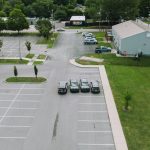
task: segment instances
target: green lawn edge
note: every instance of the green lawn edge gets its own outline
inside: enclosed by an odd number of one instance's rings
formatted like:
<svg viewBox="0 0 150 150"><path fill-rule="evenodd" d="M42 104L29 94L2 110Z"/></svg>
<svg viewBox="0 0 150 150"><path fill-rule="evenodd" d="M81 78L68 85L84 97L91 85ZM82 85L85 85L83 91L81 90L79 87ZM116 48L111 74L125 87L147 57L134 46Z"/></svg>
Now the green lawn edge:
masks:
<svg viewBox="0 0 150 150"><path fill-rule="evenodd" d="M19 60L21 59L6 59L0 58L0 64L25 64L29 63L29 61L24 59Z"/></svg>
<svg viewBox="0 0 150 150"><path fill-rule="evenodd" d="M149 141L150 133L149 127L150 125L150 121L149 117L150 111L150 102L149 104L150 90L150 57L146 56L141 56L143 57L139 60L134 60L134 58L128 57L117 57L113 54L96 54L92 53L94 54L88 54L85 56L99 58L104 58L105 61L101 64L105 65L106 70L107 74L111 87L119 115L123 129L127 142L127 143L129 150L135 150L139 149L144 150L149 150L150 144L150 139ZM126 112L122 110L125 104L125 95L128 91L131 94L132 98L130 102L129 101L130 111ZM79 64L86 65L96 65L89 61L85 61L81 60ZM79 63L78 59L75 61Z"/></svg>
<svg viewBox="0 0 150 150"><path fill-rule="evenodd" d="M36 77L38 78L34 77L10 77L6 79L6 82L13 83L38 83L45 82L47 79L43 77Z"/></svg>
<svg viewBox="0 0 150 150"><path fill-rule="evenodd" d="M30 58L31 59L36 55L34 54L30 54L30 53L26 55L25 58Z"/></svg>

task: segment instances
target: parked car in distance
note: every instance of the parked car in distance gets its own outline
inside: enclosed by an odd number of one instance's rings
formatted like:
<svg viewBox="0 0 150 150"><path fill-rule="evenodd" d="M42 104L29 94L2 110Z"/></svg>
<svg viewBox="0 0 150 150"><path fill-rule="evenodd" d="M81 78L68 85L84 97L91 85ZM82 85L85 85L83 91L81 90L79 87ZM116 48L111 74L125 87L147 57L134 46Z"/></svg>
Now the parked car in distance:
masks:
<svg viewBox="0 0 150 150"><path fill-rule="evenodd" d="M58 94L66 94L67 92L68 87L68 83L65 81L60 81L58 85Z"/></svg>
<svg viewBox="0 0 150 150"><path fill-rule="evenodd" d="M84 39L84 43L85 45L88 44L88 45L93 44L97 44L98 43L96 39L92 38L93 39Z"/></svg>
<svg viewBox="0 0 150 150"><path fill-rule="evenodd" d="M83 32L82 35L82 36L86 37L84 36L92 36L94 34L87 32Z"/></svg>
<svg viewBox="0 0 150 150"><path fill-rule="evenodd" d="M94 93L100 93L100 90L99 83L96 79L96 81L92 81L90 85L91 89L91 92Z"/></svg>
<svg viewBox="0 0 150 150"><path fill-rule="evenodd" d="M82 32L82 36L84 36L89 33L87 32Z"/></svg>
<svg viewBox="0 0 150 150"><path fill-rule="evenodd" d="M92 39L97 40L95 38L91 37L85 37L84 40L88 40Z"/></svg>
<svg viewBox="0 0 150 150"><path fill-rule="evenodd" d="M70 81L70 92L74 93L78 93L79 91L79 85L77 81L78 80L72 79Z"/></svg>
<svg viewBox="0 0 150 150"><path fill-rule="evenodd" d="M84 79L80 79L80 88L81 92L90 92L90 87L87 79L83 78Z"/></svg>
<svg viewBox="0 0 150 150"><path fill-rule="evenodd" d="M85 38L88 37L95 38L95 35L88 34L84 36Z"/></svg>
<svg viewBox="0 0 150 150"><path fill-rule="evenodd" d="M109 47L104 46L100 46L100 47L95 48L95 53L100 53L107 52L111 52L111 48Z"/></svg>
<svg viewBox="0 0 150 150"><path fill-rule="evenodd" d="M57 28L56 31L65 31L65 29L63 28Z"/></svg>

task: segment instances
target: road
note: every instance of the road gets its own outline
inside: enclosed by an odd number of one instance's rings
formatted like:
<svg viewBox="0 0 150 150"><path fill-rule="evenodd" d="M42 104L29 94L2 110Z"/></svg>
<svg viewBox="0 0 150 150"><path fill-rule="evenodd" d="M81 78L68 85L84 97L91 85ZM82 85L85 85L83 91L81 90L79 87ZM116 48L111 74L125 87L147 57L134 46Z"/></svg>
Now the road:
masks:
<svg viewBox="0 0 150 150"><path fill-rule="evenodd" d="M83 77L88 79L89 81L94 80L99 80L101 82L98 69L84 69L78 68L69 64L69 59L75 57L94 51L94 46L83 46L81 35L73 32L65 32L61 33L54 48L48 50L48 54L51 59L47 61L44 65L38 66L39 72L39 76L47 77L48 81L42 84L6 84L4 81L5 77L10 76L12 69L12 65L2 66L1 67L2 72L0 78L0 143L2 150L115 150L114 142L110 124L102 85L101 86L101 93L97 95L94 95L90 93L83 93L71 94L69 91L67 95L57 95L57 87L58 81L63 80L67 81L71 78L74 78L78 80ZM33 72L33 66L18 65L19 75L24 76L34 75Z"/></svg>

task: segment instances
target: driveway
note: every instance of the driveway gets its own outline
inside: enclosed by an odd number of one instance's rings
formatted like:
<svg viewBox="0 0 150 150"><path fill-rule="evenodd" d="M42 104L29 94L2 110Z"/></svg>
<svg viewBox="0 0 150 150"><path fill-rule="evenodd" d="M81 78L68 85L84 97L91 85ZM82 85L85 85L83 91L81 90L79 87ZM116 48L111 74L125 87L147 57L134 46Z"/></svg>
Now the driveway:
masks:
<svg viewBox="0 0 150 150"><path fill-rule="evenodd" d="M95 46L84 46L82 42L82 38L80 34L73 32L67 32L61 33L55 47L48 50L48 54L52 59L47 61L44 65L38 66L39 72L39 76L44 76L49 80L45 83L41 84L6 84L4 81L6 77L12 75L12 65L7 65L5 66L1 65L0 87L0 144L3 150L79 150L115 150L114 142L110 123L102 85L101 86L101 94L82 93L72 94L69 91L67 95L57 95L57 81L64 80L68 81L70 78L74 78L78 80L81 78L87 78L89 81L94 80L99 80L101 82L98 69L84 69L78 68L69 64L69 59L71 58L80 56L86 53L93 52ZM19 76L33 76L33 66L18 65Z"/></svg>

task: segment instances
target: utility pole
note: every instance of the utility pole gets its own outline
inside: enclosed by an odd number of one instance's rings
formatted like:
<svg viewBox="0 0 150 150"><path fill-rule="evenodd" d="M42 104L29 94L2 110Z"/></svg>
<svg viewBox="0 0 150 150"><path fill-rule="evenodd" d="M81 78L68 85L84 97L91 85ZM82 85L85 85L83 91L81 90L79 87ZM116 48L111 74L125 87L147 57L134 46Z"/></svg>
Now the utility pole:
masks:
<svg viewBox="0 0 150 150"><path fill-rule="evenodd" d="M100 8L98 13L99 17L99 30L100 32L100 27L101 15L101 8Z"/></svg>
<svg viewBox="0 0 150 150"><path fill-rule="evenodd" d="M22 59L20 46L21 45L20 42L20 36L19 39L19 57L21 61Z"/></svg>

